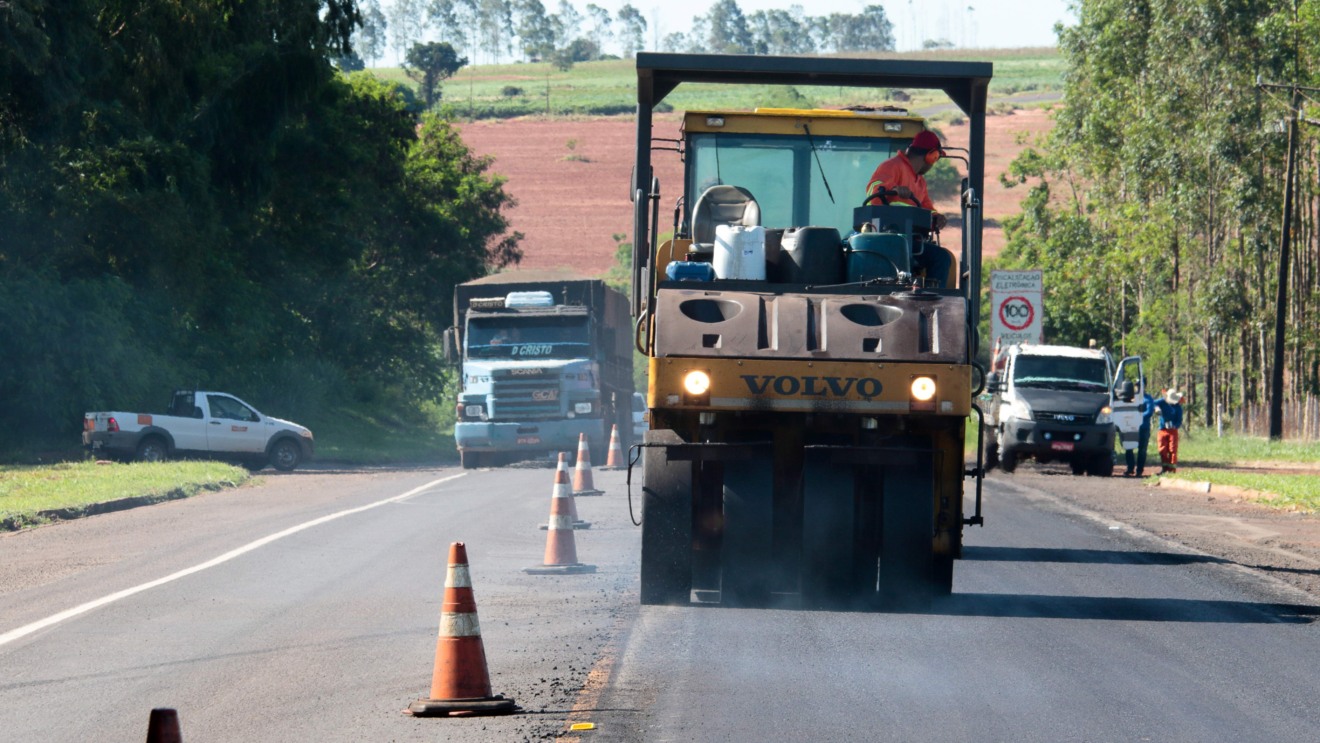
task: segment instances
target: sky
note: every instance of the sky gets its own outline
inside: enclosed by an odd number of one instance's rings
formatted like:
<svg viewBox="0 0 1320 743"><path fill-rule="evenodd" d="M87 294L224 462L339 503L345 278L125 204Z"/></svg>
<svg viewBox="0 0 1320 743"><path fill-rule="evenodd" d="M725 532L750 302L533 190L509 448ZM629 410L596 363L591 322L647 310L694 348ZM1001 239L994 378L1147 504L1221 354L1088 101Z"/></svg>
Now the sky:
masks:
<svg viewBox="0 0 1320 743"><path fill-rule="evenodd" d="M1076 20L1066 0L901 0L878 0L893 24L898 51L916 50L925 39L946 39L961 48L1003 48L1055 46L1054 25L1058 22L1071 26ZM648 43L654 38L657 24L660 38L677 31L687 32L693 18L707 12L714 0L631 0L631 4L643 13L652 28L648 29ZM809 16L820 16L835 13L858 13L868 5L877 4L877 0L736 0L744 14L801 4ZM596 5L616 12L629 0L593 0ZM554 12L559 1L542 0L549 11ZM570 0L582 12L589 0Z"/></svg>

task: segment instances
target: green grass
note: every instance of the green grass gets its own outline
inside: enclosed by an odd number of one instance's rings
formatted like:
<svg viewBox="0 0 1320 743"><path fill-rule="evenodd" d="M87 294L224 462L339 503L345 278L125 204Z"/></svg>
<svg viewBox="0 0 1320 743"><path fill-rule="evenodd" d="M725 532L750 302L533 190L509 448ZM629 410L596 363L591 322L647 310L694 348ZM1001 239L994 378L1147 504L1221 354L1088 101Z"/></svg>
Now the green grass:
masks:
<svg viewBox="0 0 1320 743"><path fill-rule="evenodd" d="M554 116L575 116L632 114L636 104L636 70L634 60L610 60L577 64L563 73L546 62L465 67L442 85L442 102L455 117L480 119L546 115L548 109ZM834 108L851 105L876 105L890 101L889 90L828 87L737 86L706 84L685 84L663 101L674 110L685 110L772 107L817 107ZM1029 104L1031 99L1045 93L1061 91L1065 60L1052 48L987 50L952 50L871 56L879 58L978 61L994 63L994 75L990 88L992 102ZM911 90L912 101L900 104L915 111L949 103L942 92ZM376 68L369 72L383 79L416 87L399 68ZM522 89L520 94L505 95L509 87Z"/></svg>
<svg viewBox="0 0 1320 743"><path fill-rule="evenodd" d="M70 510L62 517L75 517L90 505L128 498L163 500L191 496L202 490L217 490L241 484L249 479L248 471L231 465L215 462L183 461L178 462L121 464L113 463L101 465L89 461L46 466L0 466L0 531L45 522L41 512L62 509Z"/></svg>
<svg viewBox="0 0 1320 743"><path fill-rule="evenodd" d="M1232 435L1217 437L1212 431L1201 429L1189 437L1184 430L1179 443L1179 469L1174 477L1184 480L1207 482L1259 491L1271 495L1256 500L1271 507L1320 512L1320 442L1288 441L1271 441L1267 438ZM1240 469L1249 465L1313 467L1318 471L1308 474L1284 473ZM1156 458L1152 436L1152 458Z"/></svg>
<svg viewBox="0 0 1320 743"><path fill-rule="evenodd" d="M1199 429L1190 437L1185 430L1180 437L1179 458L1181 465L1203 467L1220 467L1234 463L1265 462L1320 463L1320 442L1272 441L1266 438L1232 435L1217 438L1211 430ZM1155 445L1155 433L1152 432L1151 448L1153 453Z"/></svg>
<svg viewBox="0 0 1320 743"><path fill-rule="evenodd" d="M247 470L220 462L191 460L160 463L100 464L90 461L71 461L50 465L0 465L0 531L17 529L51 520L40 512L62 510L56 518L72 518L89 514L93 505L128 498L142 498L146 503L191 496L200 491L234 487L250 479ZM449 463L458 460L452 434L452 420L447 420L440 405L408 411L407 415L372 414L363 407L336 410L298 421L310 426L316 437L316 460L347 464ZM57 448L65 442L50 442L49 451L72 460L82 455L80 450L70 447Z"/></svg>
<svg viewBox="0 0 1320 743"><path fill-rule="evenodd" d="M1320 442L1272 441L1265 438L1235 435L1217 436L1210 430L1199 429L1189 437L1185 429L1179 441L1179 468L1177 474L1164 476L1183 480L1249 489L1267 494L1255 501L1275 508L1320 512ZM1315 474L1277 473L1245 468L1254 466L1303 467L1316 466ZM1150 445L1148 471L1158 471L1159 462L1154 431Z"/></svg>
<svg viewBox="0 0 1320 743"><path fill-rule="evenodd" d="M1252 500L1271 507L1315 513L1320 511L1320 477L1314 474L1277 474L1216 469L1188 468L1180 467L1176 474L1161 476L1196 482L1208 482L1214 485L1229 486L1259 491L1270 495Z"/></svg>

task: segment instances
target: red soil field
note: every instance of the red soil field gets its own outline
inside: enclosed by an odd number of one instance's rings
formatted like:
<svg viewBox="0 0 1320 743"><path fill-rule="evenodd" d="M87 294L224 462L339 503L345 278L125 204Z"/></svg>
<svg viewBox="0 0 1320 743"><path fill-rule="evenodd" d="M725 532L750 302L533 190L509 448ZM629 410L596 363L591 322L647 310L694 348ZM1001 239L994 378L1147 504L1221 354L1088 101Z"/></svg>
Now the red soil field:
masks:
<svg viewBox="0 0 1320 743"><path fill-rule="evenodd" d="M632 216L628 194L637 123L631 116L587 119L523 119L475 122L461 125L462 138L475 153L495 158L491 171L506 178L505 190L519 202L507 212L513 229L524 233L522 269L567 268L586 275L601 275L612 265L617 244L614 235L623 234L622 241L631 242ZM1049 130L1053 123L1047 110L1033 109L987 118L985 218L996 222L1018 212L1023 189L1006 190L999 182L999 176L1024 146L1016 141L1023 132L1033 137ZM675 152L658 152L653 158L662 193L660 223L665 228L672 223L674 200L680 195L682 170ZM984 255L993 256L1003 247L1002 230L988 224L984 236ZM654 137L678 137L677 116L656 117ZM938 125L952 147L966 145L968 127ZM956 202L938 205L947 213L956 213ZM957 234L944 236L945 245L957 245Z"/></svg>

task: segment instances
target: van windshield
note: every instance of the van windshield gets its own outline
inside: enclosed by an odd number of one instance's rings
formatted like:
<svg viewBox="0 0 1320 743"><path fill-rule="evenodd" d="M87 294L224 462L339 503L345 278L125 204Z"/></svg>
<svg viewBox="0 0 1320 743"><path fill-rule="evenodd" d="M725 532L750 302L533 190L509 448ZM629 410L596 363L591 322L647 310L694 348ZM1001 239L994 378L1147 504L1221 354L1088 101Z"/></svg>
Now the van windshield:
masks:
<svg viewBox="0 0 1320 743"><path fill-rule="evenodd" d="M1016 386L1105 392L1108 388L1108 368L1105 359L1019 355L1014 362L1013 379Z"/></svg>

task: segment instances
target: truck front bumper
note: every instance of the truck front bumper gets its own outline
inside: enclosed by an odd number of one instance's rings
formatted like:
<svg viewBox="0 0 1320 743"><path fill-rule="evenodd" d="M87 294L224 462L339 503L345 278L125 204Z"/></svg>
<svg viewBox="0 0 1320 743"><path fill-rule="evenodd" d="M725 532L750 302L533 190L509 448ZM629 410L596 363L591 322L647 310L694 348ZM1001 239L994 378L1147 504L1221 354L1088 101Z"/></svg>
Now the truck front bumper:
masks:
<svg viewBox="0 0 1320 743"><path fill-rule="evenodd" d="M602 419L596 418L575 418L576 419L527 422L458 422L455 427L455 441L459 450L478 452L526 452L530 454L561 451L576 452L581 434L586 433L591 449L593 461L599 458L603 462L608 442L604 439Z"/></svg>
<svg viewBox="0 0 1320 743"><path fill-rule="evenodd" d="M1000 444L1003 449L1011 449L1019 456L1033 456L1040 460L1059 459L1070 459L1077 455L1092 456L1097 453L1114 451L1115 431L1113 424L1059 425L1015 418L1003 422L1004 437Z"/></svg>

